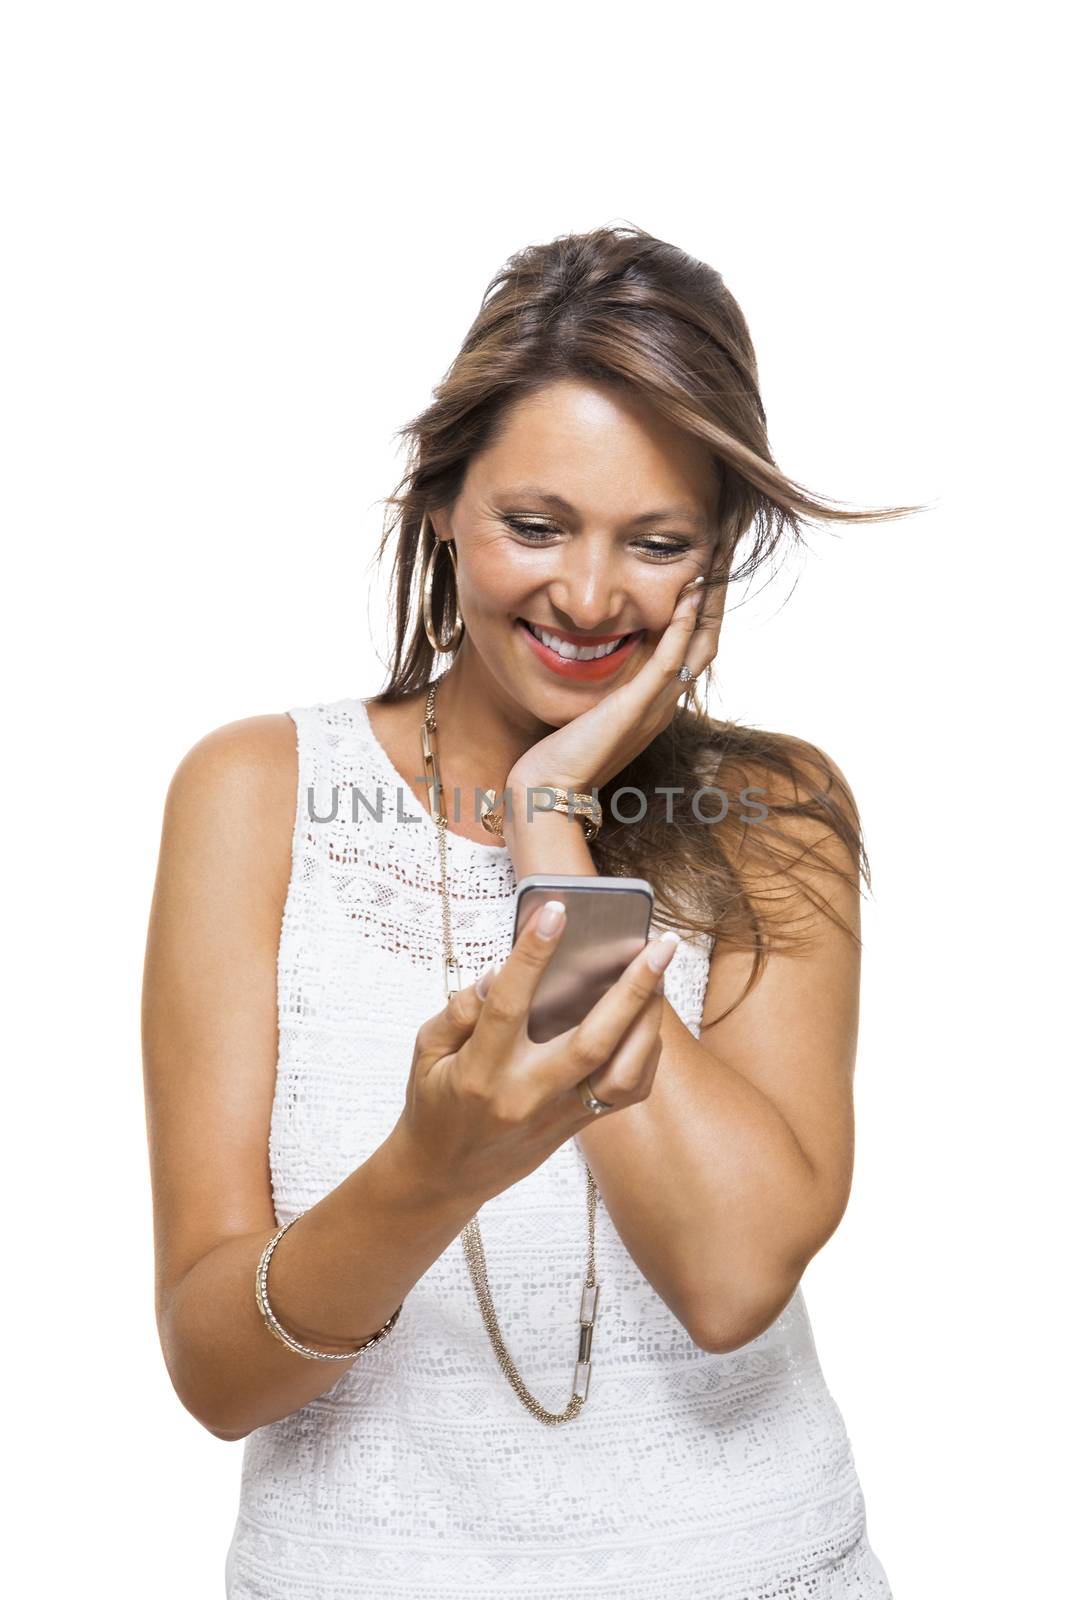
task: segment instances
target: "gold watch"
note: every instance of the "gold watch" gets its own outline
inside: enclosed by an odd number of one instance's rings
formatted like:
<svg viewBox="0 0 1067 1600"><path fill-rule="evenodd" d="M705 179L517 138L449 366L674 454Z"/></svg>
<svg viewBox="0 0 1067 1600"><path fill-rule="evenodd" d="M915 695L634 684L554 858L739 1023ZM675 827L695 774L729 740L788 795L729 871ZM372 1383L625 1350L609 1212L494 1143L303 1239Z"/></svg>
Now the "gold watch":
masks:
<svg viewBox="0 0 1067 1600"><path fill-rule="evenodd" d="M540 794L549 793L553 796L553 804L549 809L577 817L581 820L587 843L595 838L600 829L602 821L602 810L599 800L592 794L575 792L548 785L532 786ZM501 801L498 805L495 789L490 788L484 791L487 804L481 815L481 822L486 831L499 836L503 836L504 807Z"/></svg>

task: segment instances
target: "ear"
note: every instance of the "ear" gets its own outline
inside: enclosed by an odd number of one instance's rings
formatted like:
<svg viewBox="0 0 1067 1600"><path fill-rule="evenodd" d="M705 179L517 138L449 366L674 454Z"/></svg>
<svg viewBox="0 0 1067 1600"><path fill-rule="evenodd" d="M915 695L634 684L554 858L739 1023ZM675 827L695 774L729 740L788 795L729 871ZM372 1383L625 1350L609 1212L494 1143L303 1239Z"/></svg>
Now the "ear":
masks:
<svg viewBox="0 0 1067 1600"><path fill-rule="evenodd" d="M450 509L442 508L429 514L429 520L434 536L438 542L450 542L454 537L451 525L452 521Z"/></svg>

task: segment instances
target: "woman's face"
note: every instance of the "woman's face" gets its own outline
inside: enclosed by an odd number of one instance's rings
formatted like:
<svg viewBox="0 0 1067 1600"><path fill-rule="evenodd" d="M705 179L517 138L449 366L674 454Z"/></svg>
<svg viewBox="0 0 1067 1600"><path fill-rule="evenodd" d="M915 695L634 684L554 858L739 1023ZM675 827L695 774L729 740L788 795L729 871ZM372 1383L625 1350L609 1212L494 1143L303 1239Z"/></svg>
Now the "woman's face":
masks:
<svg viewBox="0 0 1067 1600"><path fill-rule="evenodd" d="M635 398L582 380L558 380L515 403L498 442L473 459L452 512L431 514L438 537L455 539L460 607L466 630L457 659L474 654L480 670L541 722L560 726L641 670L671 619L677 595L691 579L710 570L716 547L717 479L706 450ZM575 659L572 647L599 648L624 635L618 648L594 661Z"/></svg>

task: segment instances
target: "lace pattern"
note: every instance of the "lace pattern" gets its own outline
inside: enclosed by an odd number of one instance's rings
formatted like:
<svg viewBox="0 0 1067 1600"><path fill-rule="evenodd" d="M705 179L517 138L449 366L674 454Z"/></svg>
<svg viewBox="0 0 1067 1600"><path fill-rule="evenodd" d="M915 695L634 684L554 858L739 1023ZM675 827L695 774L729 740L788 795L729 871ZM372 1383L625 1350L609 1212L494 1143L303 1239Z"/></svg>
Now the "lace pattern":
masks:
<svg viewBox="0 0 1067 1600"><path fill-rule="evenodd" d="M321 1600L373 1595L381 1600L530 1596L640 1600L790 1600L891 1594L866 1537L864 1501L842 1417L823 1380L800 1288L772 1327L738 1351L721 1356L702 1351L637 1268L601 1201L596 1225L600 1297L589 1399L573 1423L549 1430L527 1414L501 1373L480 1316L459 1237L412 1288L396 1328L315 1401L245 1439L238 1515L225 1568L228 1600ZM374 735L363 699L293 708L298 740L300 792L278 958L279 1057L270 1133L270 1164L278 1223L297 1215L337 1186L385 1140L402 1108L415 1030L444 1000L437 843L432 823ZM506 1342L532 1391L555 1410L570 1397L586 1239L584 1162L574 1140L479 1211L491 1285ZM517 881L507 849L448 834L453 936L465 983L509 951ZM666 996L695 1036L699 1029L713 940L686 935L665 976Z"/></svg>

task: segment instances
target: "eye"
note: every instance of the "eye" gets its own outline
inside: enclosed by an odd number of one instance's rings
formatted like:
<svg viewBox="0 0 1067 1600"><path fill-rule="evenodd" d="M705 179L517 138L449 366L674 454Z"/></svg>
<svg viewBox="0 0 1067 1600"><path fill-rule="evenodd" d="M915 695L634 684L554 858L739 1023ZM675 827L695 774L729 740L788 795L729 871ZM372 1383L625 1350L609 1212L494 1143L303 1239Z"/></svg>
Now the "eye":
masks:
<svg viewBox="0 0 1067 1600"><path fill-rule="evenodd" d="M533 522L518 518L504 517L504 521L508 526L518 533L534 542L542 542L544 538L550 537L553 532L558 531L550 524Z"/></svg>
<svg viewBox="0 0 1067 1600"><path fill-rule="evenodd" d="M536 522L523 518L503 517L505 524L526 539L535 544L543 544L559 531L552 523ZM639 549L656 559L661 560L686 553L692 548L692 542L685 539L677 540L643 539L636 542Z"/></svg>

